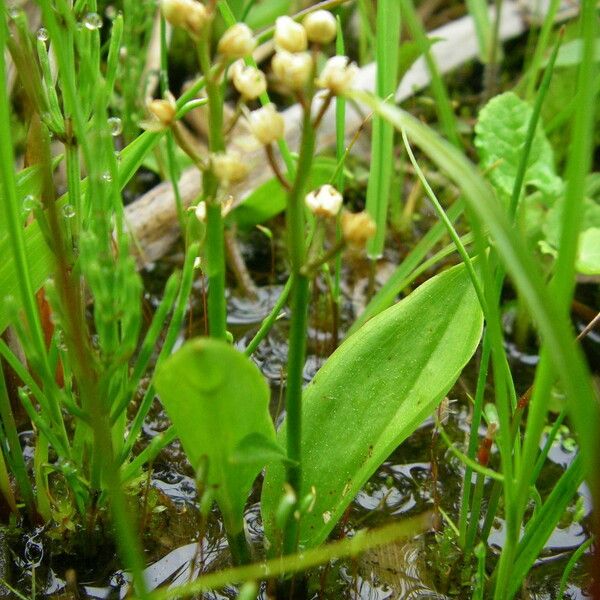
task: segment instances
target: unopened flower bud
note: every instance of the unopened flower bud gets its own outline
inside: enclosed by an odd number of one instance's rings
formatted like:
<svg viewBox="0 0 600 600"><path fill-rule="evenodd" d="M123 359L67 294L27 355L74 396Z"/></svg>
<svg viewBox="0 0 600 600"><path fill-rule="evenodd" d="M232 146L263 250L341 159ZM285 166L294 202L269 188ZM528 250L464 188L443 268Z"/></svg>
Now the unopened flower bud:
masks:
<svg viewBox="0 0 600 600"><path fill-rule="evenodd" d="M205 201L201 201L194 207L190 207L189 210L193 210L197 219L202 222L206 222L207 214L207 207ZM220 203L221 209L221 216L224 217L232 210L233 206L233 197L228 196L224 201Z"/></svg>
<svg viewBox="0 0 600 600"><path fill-rule="evenodd" d="M306 204L312 213L317 216L328 217L334 217L338 214L343 202L343 197L337 189L331 185L325 184L306 195L305 200Z"/></svg>
<svg viewBox="0 0 600 600"><path fill-rule="evenodd" d="M245 23L237 23L225 31L218 44L218 52L231 59L236 59L251 55L258 44L252 33L251 29Z"/></svg>
<svg viewBox="0 0 600 600"><path fill-rule="evenodd" d="M223 185L227 186L228 184L240 181L246 177L248 173L248 166L242 159L239 153L234 151L219 153L211 155L212 169L215 175Z"/></svg>
<svg viewBox="0 0 600 600"><path fill-rule="evenodd" d="M139 124L143 129L156 132L168 129L175 121L177 110L175 99L171 93L167 92L164 99L156 99L148 103L147 108L151 118L143 121Z"/></svg>
<svg viewBox="0 0 600 600"><path fill-rule="evenodd" d="M244 99L253 100L257 98L266 91L267 87L266 77L263 72L256 68L251 66L239 65L237 62L233 74L233 83L235 87Z"/></svg>
<svg viewBox="0 0 600 600"><path fill-rule="evenodd" d="M376 231L376 224L367 212L363 211L358 213L343 212L341 216L340 222L343 236L347 243L353 246L362 247L366 245L367 241L375 235Z"/></svg>
<svg viewBox="0 0 600 600"><path fill-rule="evenodd" d="M317 80L317 85L323 88L329 89L333 93L337 95L345 93L351 86L355 77L358 72L358 67L353 63L349 63L349 59L344 56L334 56L327 61L322 71L320 76Z"/></svg>
<svg viewBox="0 0 600 600"><path fill-rule="evenodd" d="M309 80L313 69L313 63L311 55L307 52L291 53L283 50L277 52L274 56L271 64L273 71L278 79L285 85L294 91L303 88Z"/></svg>
<svg viewBox="0 0 600 600"><path fill-rule="evenodd" d="M196 205L195 210L195 215L198 220L202 222L206 222L206 203L205 201L201 201Z"/></svg>
<svg viewBox="0 0 600 600"><path fill-rule="evenodd" d="M296 22L290 16L282 16L277 18L275 24L274 43L277 50L285 50L289 52L301 52L307 49L307 35L306 31L302 25Z"/></svg>
<svg viewBox="0 0 600 600"><path fill-rule="evenodd" d="M195 0L161 0L161 10L166 20L175 27L180 27L184 28L195 37L199 36L208 19L208 13L206 7Z"/></svg>
<svg viewBox="0 0 600 600"><path fill-rule="evenodd" d="M306 31L309 42L321 44L327 44L335 39L337 31L336 21L334 16L329 12L325 10L318 10L307 15L303 21L303 25Z"/></svg>
<svg viewBox="0 0 600 600"><path fill-rule="evenodd" d="M284 132L285 122L281 114L279 114L273 104L269 104L261 108L253 111L249 114L249 125L252 132L257 139L264 145L270 144L283 137Z"/></svg>

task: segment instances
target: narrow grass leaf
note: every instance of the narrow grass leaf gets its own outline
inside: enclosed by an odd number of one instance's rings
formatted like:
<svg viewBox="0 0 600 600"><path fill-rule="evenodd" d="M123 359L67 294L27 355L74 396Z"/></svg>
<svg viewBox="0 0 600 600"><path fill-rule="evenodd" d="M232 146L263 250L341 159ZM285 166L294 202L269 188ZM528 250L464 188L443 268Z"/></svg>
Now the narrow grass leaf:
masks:
<svg viewBox="0 0 600 600"><path fill-rule="evenodd" d="M394 131L392 126L379 116L375 116L373 123L371 168L367 191L366 209L376 223L377 229L376 233L367 246L368 254L371 259L377 259L382 255L385 238L387 214L394 155L393 143ZM376 90L381 100L387 98L396 91L400 37L400 3L396 0L379 0L377 9L376 64L377 62Z"/></svg>

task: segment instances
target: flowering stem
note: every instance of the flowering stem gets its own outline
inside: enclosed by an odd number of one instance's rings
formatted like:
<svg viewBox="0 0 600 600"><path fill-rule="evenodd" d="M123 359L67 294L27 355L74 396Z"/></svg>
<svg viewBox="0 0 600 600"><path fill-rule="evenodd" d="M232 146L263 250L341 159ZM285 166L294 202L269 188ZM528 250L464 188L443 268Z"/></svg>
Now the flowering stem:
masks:
<svg viewBox="0 0 600 600"><path fill-rule="evenodd" d="M323 98L322 104L318 113L314 120L313 125L313 129L317 129L329 107L334 96L334 94L330 91L324 99Z"/></svg>
<svg viewBox="0 0 600 600"><path fill-rule="evenodd" d="M265 150L268 161L276 177L286 191L291 192L291 185L282 172L276 159L274 153L272 144L268 144L265 146Z"/></svg>
<svg viewBox="0 0 600 600"><path fill-rule="evenodd" d="M307 319L309 292L309 278L302 272L306 256L304 206L303 199L312 164L315 146L315 134L311 121L310 102L304 113L302 137L295 181L288 196L287 213L288 247L294 281L291 294L291 305L292 311L289 340L286 399L287 427L287 456L294 463L287 467L286 480L298 496L302 488L301 453L301 440L302 424L301 420L303 371L305 359ZM284 533L284 554L295 552L297 544L297 521L292 518Z"/></svg>
<svg viewBox="0 0 600 600"><path fill-rule="evenodd" d="M226 339L225 269L224 228L220 204L217 198L219 182L211 167L204 173L203 184L203 193L207 209L206 252L208 283L209 287L208 300L209 333L212 338ZM209 114L209 148L211 153L222 152L225 147L223 131L223 102L221 86L211 73L209 40L211 35L205 35L199 45L199 62L205 75Z"/></svg>

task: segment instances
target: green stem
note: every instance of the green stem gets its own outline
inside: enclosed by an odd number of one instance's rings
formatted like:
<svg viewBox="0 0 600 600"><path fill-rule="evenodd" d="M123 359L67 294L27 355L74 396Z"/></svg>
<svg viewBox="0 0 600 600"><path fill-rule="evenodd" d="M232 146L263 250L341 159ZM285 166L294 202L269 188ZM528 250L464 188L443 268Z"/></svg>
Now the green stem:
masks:
<svg viewBox="0 0 600 600"><path fill-rule="evenodd" d="M208 312L210 337L226 340L225 266L224 229L220 203L217 198L219 183L211 167L204 173L203 184L203 196L206 202L207 210L206 251L208 282ZM201 67L205 75L209 114L209 148L211 153L218 153L224 151L225 147L223 131L223 100L221 86L211 75L210 52L209 45L210 35L206 35L200 43L198 55Z"/></svg>
<svg viewBox="0 0 600 600"><path fill-rule="evenodd" d="M28 334L31 338L35 352L35 358L44 386L53 391L48 398L52 421L61 429L63 425L58 398L54 391L54 380L48 361L43 332L35 299L23 228L20 221L20 211L14 169L15 162L11 134L9 100L6 87L3 83L0 87L0 130L4 133L0 139L0 184L4 197L3 202L7 229L18 279L19 290L28 328ZM5 53L7 34L5 21L1 18L0 27L0 82L6 81ZM6 9L4 0L0 0L0 11L3 15Z"/></svg>
<svg viewBox="0 0 600 600"><path fill-rule="evenodd" d="M35 522L36 510L34 493L30 482L27 476L27 468L22 454L15 422L6 386L2 365L0 363L0 415L2 423L2 428L7 440L10 460L10 464L22 498L25 503L31 522Z"/></svg>
<svg viewBox="0 0 600 600"><path fill-rule="evenodd" d="M289 296L294 283L294 276L290 275L280 295L268 316L264 319L258 331L243 352L248 356L251 356L261 342L266 336L272 327L279 315Z"/></svg>
<svg viewBox="0 0 600 600"><path fill-rule="evenodd" d="M304 205L304 195L310 172L315 148L315 133L312 126L309 102L304 114L301 145L295 180L288 197L287 214L288 249L290 258L292 274L295 280L291 293L291 304L292 310L289 340L286 399L287 429L287 455L294 463L287 467L287 482L298 496L302 488L301 451L301 440L302 424L301 419L303 371L305 359L307 318L309 295L309 280L302 272L306 256ZM292 519L284 534L284 553L289 554L295 550L297 543L297 521Z"/></svg>

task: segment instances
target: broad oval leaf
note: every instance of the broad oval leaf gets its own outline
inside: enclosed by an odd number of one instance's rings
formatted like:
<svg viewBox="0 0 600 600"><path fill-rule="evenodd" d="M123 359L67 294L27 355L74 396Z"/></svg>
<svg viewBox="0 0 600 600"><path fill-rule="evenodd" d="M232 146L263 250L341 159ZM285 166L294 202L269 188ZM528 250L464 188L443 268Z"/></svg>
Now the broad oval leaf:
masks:
<svg viewBox="0 0 600 600"><path fill-rule="evenodd" d="M207 468L206 484L213 489L215 499L221 511L228 534L233 535L243 531L243 513L248 494L257 475L263 466L255 461L243 463L231 460L241 441L251 435L259 435L266 440L275 440L275 431L268 409L270 391L261 373L251 360L223 341L206 338L200 338L188 342L159 368L155 380L156 388L193 468Z"/></svg>
<svg viewBox="0 0 600 600"><path fill-rule="evenodd" d="M453 384L477 347L481 335L483 318L477 298L465 268L461 265L432 278L401 302L374 317L340 346L305 389L303 398L302 462L303 480L300 498L308 494L313 485L316 489L316 502L312 511L300 521L300 545L309 548L324 541L355 495L378 467L401 442L410 435L435 408ZM278 544L273 517L283 490L284 470L279 464L268 467L262 498L262 509L266 533L272 543ZM278 435L278 441L284 445L286 433L284 424Z"/></svg>

